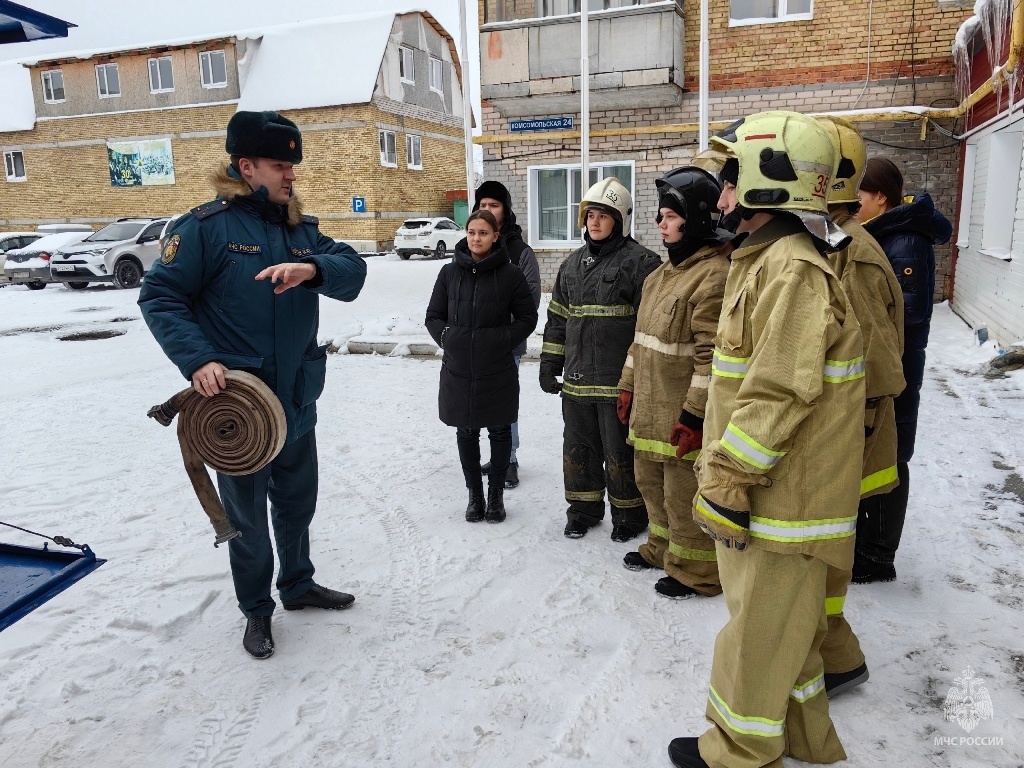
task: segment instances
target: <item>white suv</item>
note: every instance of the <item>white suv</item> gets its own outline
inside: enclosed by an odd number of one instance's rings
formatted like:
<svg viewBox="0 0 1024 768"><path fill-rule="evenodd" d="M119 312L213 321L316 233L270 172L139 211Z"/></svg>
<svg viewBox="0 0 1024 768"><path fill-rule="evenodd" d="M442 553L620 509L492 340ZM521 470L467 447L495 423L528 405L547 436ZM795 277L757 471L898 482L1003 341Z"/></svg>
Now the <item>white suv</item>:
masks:
<svg viewBox="0 0 1024 768"><path fill-rule="evenodd" d="M466 236L466 232L450 219L442 217L418 218L406 220L397 231L395 237L395 249L401 259L406 260L413 254L431 255L437 258L444 258L453 251L456 244Z"/></svg>
<svg viewBox="0 0 1024 768"><path fill-rule="evenodd" d="M160 256L159 239L167 217L121 219L97 231L78 244L59 249L54 253L50 263L51 281L64 283L73 289L85 288L90 282L113 282L119 289L139 288L143 276Z"/></svg>

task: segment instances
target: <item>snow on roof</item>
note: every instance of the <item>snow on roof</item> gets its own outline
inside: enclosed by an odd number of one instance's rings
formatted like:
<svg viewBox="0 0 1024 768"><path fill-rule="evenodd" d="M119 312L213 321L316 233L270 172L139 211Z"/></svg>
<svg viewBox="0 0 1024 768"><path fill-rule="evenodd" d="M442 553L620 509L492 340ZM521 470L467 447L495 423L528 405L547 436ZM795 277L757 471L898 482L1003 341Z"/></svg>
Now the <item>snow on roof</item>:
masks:
<svg viewBox="0 0 1024 768"><path fill-rule="evenodd" d="M281 110L362 103L370 101L394 22L395 12L319 20L265 29L240 96L238 110Z"/></svg>
<svg viewBox="0 0 1024 768"><path fill-rule="evenodd" d="M244 29L209 30L202 34L158 40L136 39L117 45L47 53L0 63L0 93L4 93L4 109L0 111L0 132L31 129L36 121L28 67L43 63L76 59L85 60L99 55L185 46L205 41L232 38L259 41L241 91L238 110L285 110L370 102L396 16L419 13L441 34L448 34L425 8L414 8L380 11L312 19L282 25L274 24ZM462 73L454 38L447 36L457 74L461 82Z"/></svg>
<svg viewBox="0 0 1024 768"><path fill-rule="evenodd" d="M31 130L35 123L35 111L29 70L18 64L0 64L0 94L3 94L3 107L0 111L0 132Z"/></svg>

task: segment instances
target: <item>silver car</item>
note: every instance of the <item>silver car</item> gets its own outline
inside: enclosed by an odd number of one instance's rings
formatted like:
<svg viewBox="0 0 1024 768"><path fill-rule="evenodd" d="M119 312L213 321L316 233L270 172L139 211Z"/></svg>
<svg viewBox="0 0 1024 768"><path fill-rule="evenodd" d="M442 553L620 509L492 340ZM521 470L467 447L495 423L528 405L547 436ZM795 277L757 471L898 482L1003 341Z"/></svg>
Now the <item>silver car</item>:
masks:
<svg viewBox="0 0 1024 768"><path fill-rule="evenodd" d="M0 277L0 284L25 284L32 290L44 289L50 281L50 261L56 249L77 243L87 236L90 232L66 232L44 236L24 247L7 251L3 274Z"/></svg>
<svg viewBox="0 0 1024 768"><path fill-rule="evenodd" d="M84 288L90 283L112 283L119 288L126 289L137 288L160 254L159 239L167 217L121 219L91 234L79 243L60 248L50 262L51 281L64 283L74 290Z"/></svg>

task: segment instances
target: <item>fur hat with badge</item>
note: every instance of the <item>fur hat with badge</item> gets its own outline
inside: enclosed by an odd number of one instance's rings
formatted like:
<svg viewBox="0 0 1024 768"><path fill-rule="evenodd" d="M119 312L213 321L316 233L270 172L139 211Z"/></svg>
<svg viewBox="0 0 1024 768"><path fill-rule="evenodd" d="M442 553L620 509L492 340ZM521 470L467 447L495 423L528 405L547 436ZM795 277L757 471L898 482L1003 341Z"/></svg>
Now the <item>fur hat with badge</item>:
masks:
<svg viewBox="0 0 1024 768"><path fill-rule="evenodd" d="M248 111L239 111L232 116L227 127L226 150L229 155L241 157L264 158L297 164L302 162L302 139L300 131L295 123L273 111L254 112Z"/></svg>

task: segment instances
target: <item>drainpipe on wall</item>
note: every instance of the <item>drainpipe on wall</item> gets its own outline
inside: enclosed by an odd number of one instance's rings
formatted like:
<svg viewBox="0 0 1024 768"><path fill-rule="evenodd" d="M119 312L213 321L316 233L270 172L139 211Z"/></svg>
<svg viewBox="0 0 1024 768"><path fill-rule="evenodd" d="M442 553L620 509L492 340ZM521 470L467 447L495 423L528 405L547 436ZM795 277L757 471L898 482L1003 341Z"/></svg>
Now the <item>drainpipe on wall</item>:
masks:
<svg viewBox="0 0 1024 768"><path fill-rule="evenodd" d="M470 68L468 64L468 42L466 8L466 0L459 0L460 21L460 33L461 57L463 117L464 121L465 153L467 188L467 201L468 211L473 211L475 188L473 134L473 120L471 100Z"/></svg>
<svg viewBox="0 0 1024 768"><path fill-rule="evenodd" d="M699 152L708 149L709 91L709 15L708 0L701 0L700 11L700 53L699 94Z"/></svg>
<svg viewBox="0 0 1024 768"><path fill-rule="evenodd" d="M581 0L581 30L580 34L581 54L581 128L580 132L581 148L581 194L585 194L586 190L590 188L589 179L589 140L590 136L589 69L589 0Z"/></svg>

